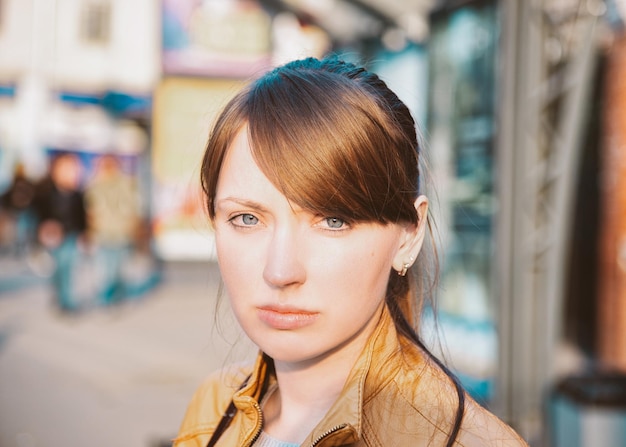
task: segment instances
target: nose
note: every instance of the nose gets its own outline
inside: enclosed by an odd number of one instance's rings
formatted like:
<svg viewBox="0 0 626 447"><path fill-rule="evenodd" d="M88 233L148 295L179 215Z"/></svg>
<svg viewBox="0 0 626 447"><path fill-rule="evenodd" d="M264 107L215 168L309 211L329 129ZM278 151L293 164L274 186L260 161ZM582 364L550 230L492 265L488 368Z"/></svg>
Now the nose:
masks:
<svg viewBox="0 0 626 447"><path fill-rule="evenodd" d="M301 248L296 228L285 227L275 229L268 249L266 262L263 273L264 280L272 287L281 288L301 284L306 280L306 270L300 260Z"/></svg>

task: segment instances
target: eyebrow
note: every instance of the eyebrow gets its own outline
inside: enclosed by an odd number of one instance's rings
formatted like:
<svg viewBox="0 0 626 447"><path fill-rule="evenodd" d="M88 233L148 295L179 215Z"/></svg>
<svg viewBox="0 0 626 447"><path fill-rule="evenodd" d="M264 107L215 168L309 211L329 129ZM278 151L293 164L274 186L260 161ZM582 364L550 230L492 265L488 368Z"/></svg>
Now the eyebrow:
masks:
<svg viewBox="0 0 626 447"><path fill-rule="evenodd" d="M255 201L236 197L229 196L215 201L216 210L222 208L225 202L231 202L245 207L250 208L263 213L268 212L267 208Z"/></svg>

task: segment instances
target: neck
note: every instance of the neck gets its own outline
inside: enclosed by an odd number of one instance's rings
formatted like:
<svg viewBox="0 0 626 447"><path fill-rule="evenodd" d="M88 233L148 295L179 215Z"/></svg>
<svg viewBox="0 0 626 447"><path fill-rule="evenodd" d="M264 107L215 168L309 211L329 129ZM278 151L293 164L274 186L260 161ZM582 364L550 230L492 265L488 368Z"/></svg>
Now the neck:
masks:
<svg viewBox="0 0 626 447"><path fill-rule="evenodd" d="M301 404L308 408L319 408L327 411L341 393L356 357L350 359L342 355L342 359L326 358L312 365L294 365L287 363L275 362L276 374L283 406L291 404L296 405Z"/></svg>
<svg viewBox="0 0 626 447"><path fill-rule="evenodd" d="M349 373L351 369L343 364L332 366L337 362L324 362L309 368L292 367L293 365L275 362L276 375L278 384L276 391L269 397L263 408L265 423L264 430L273 437L287 442L302 443L306 437L325 416L342 391Z"/></svg>

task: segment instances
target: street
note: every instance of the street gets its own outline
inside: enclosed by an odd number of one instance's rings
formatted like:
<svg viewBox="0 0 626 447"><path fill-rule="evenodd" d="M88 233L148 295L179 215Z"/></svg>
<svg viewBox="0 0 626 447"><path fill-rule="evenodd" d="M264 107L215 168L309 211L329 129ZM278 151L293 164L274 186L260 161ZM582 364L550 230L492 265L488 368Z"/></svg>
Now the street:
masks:
<svg viewBox="0 0 626 447"><path fill-rule="evenodd" d="M0 293L0 447L60 447L64 446L117 447L158 447L166 445L175 434L193 392L207 374L228 362L254 358L254 350L242 336L228 308L227 298L223 296L215 319L219 277L215 263L166 264L162 281L145 295L110 308L93 307L75 315L60 314L52 307L50 290L45 282Z"/></svg>

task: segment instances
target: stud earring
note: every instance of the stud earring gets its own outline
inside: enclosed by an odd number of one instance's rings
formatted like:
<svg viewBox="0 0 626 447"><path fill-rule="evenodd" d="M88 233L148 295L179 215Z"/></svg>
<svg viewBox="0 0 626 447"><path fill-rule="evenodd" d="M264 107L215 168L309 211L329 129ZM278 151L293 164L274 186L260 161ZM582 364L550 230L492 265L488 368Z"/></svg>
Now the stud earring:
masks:
<svg viewBox="0 0 626 447"><path fill-rule="evenodd" d="M404 263L401 271L398 271L398 275L404 277L406 274L410 265L409 263Z"/></svg>
<svg viewBox="0 0 626 447"><path fill-rule="evenodd" d="M398 271L398 275L401 276L405 276L408 270L411 266L413 262L414 259L412 255L409 259L409 262L403 264L402 270Z"/></svg>

